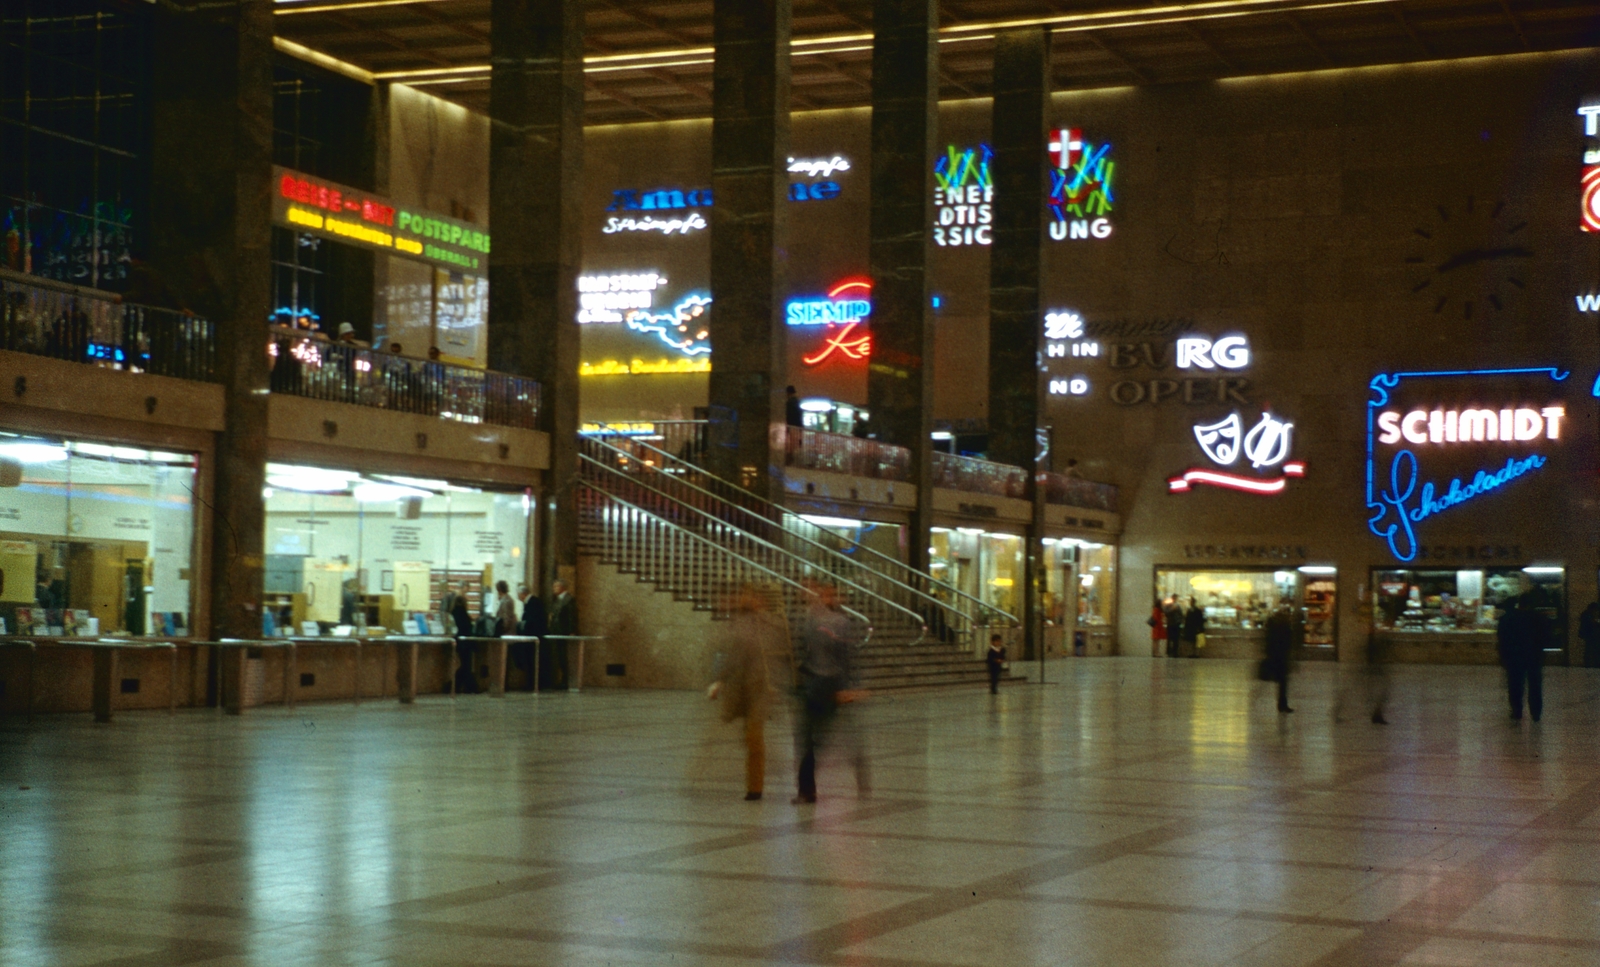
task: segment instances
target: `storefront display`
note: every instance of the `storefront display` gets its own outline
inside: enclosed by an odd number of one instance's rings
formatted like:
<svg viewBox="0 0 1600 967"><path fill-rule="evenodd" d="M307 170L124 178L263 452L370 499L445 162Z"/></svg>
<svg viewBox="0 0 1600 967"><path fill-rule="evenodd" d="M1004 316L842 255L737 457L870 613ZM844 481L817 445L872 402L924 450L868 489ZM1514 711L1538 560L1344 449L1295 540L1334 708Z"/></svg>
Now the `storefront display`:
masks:
<svg viewBox="0 0 1600 967"><path fill-rule="evenodd" d="M1295 629L1295 642L1314 658L1322 648L1330 658L1336 643L1337 571L1331 566L1307 565L1292 569L1268 568L1156 570L1156 597L1163 602L1175 599L1181 607L1197 606L1204 610L1207 643L1200 653L1210 657L1258 657L1265 642L1264 631L1268 617L1285 601L1290 607Z"/></svg>
<svg viewBox="0 0 1600 967"><path fill-rule="evenodd" d="M818 542L828 547L853 554L860 553L851 545L856 545L883 556L862 555L862 562L871 568L886 565L883 558L902 563L907 559L906 528L901 524L829 516L785 514L784 524L785 530Z"/></svg>
<svg viewBox="0 0 1600 967"><path fill-rule="evenodd" d="M0 433L0 617L6 634L65 636L186 636L191 634L191 573L195 527L196 458L192 455L97 443Z"/></svg>
<svg viewBox="0 0 1600 967"><path fill-rule="evenodd" d="M467 595L469 615L474 620L494 604L491 588L502 579L513 589L530 581L531 499L522 492L493 492L442 481L269 463L266 496L266 599L276 633L399 633L453 633L440 609L448 591Z"/></svg>
<svg viewBox="0 0 1600 967"><path fill-rule="evenodd" d="M1023 539L1019 535L986 531L980 528L951 528L933 527L930 538L930 568L932 576L985 603L1013 615L1020 615L1023 580Z"/></svg>
<svg viewBox="0 0 1600 967"><path fill-rule="evenodd" d="M1560 629L1564 629L1565 603L1565 569L1560 567L1504 567L1460 570L1374 570L1373 582L1376 598L1373 623L1381 631L1414 635L1465 634L1494 635L1507 601L1525 593Z"/></svg>

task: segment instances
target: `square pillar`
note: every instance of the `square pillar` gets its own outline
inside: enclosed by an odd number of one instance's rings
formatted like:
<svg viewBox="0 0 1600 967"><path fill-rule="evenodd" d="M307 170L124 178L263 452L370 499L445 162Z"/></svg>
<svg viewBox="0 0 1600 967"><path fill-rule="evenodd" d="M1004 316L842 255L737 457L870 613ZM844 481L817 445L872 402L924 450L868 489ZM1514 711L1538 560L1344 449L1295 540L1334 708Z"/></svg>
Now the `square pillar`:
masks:
<svg viewBox="0 0 1600 967"><path fill-rule="evenodd" d="M911 480L918 492L918 505L912 516L908 564L926 572L932 509L931 478L934 336L927 279L930 244L931 191L938 108L937 44L938 0L877 0L873 9L874 40L872 77L870 264L872 279L872 353L868 371L868 400L872 423L879 439L911 451Z"/></svg>
<svg viewBox="0 0 1600 967"><path fill-rule="evenodd" d="M735 431L733 446L713 446L708 457L712 471L773 501L782 500L786 334L783 310L788 272L784 252L788 185L790 0L715 0L712 150L714 199L710 221L712 307L708 329L713 354L708 396L714 417L732 421Z"/></svg>
<svg viewBox="0 0 1600 967"><path fill-rule="evenodd" d="M220 434L211 479L210 627L195 629L205 637L259 638L262 632L264 508L268 389L267 325L270 303L273 5L271 0L175 0L160 7L156 32L152 89L152 149L151 268L179 305L213 322L217 380L224 392L225 430Z"/></svg>
<svg viewBox="0 0 1600 967"><path fill-rule="evenodd" d="M995 39L992 137L994 152L994 222L990 255L989 459L1026 469L1034 508L1025 550L1023 613L1025 658L1040 654L1043 644L1037 613L1043 502L1037 482L1039 405L1040 383L1041 268L1045 227L1047 126L1049 109L1049 30L1041 27L999 32Z"/></svg>
<svg viewBox="0 0 1600 967"><path fill-rule="evenodd" d="M583 151L583 4L578 0L491 0L490 163L489 220L494 239L489 259L489 366L494 369L539 380L543 388L538 427L550 436L550 468L546 475L539 532L539 585L548 600L550 584L560 577L572 582L576 566L578 527L576 502L579 340L576 285L581 259L581 207Z"/></svg>

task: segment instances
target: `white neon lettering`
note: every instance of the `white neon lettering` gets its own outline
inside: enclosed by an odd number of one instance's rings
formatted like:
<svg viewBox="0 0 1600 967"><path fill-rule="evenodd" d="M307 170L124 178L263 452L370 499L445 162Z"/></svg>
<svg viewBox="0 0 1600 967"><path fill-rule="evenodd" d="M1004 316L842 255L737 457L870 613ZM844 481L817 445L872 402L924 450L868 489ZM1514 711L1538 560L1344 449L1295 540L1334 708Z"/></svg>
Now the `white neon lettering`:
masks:
<svg viewBox="0 0 1600 967"><path fill-rule="evenodd" d="M1457 442L1458 413L1452 410L1445 413L1445 432L1444 434L1445 442Z"/></svg>
<svg viewBox="0 0 1600 967"><path fill-rule="evenodd" d="M1073 395L1086 395L1089 391L1089 384L1086 378L1080 377L1074 377L1069 384L1069 392Z"/></svg>
<svg viewBox="0 0 1600 967"><path fill-rule="evenodd" d="M1075 339L1084 335L1084 324L1079 313L1068 310L1046 312L1044 338L1051 340Z"/></svg>
<svg viewBox="0 0 1600 967"><path fill-rule="evenodd" d="M1380 429L1379 442L1386 445L1396 444L1401 438L1401 432L1399 426L1399 414L1392 411L1386 411L1380 414L1377 422Z"/></svg>
<svg viewBox="0 0 1600 967"><path fill-rule="evenodd" d="M1245 436L1243 447L1245 454L1251 461L1252 467L1258 469L1264 466L1271 466L1284 460L1289 453L1293 424L1275 419L1270 413L1263 412L1260 422Z"/></svg>
<svg viewBox="0 0 1600 967"><path fill-rule="evenodd" d="M851 169L851 164L847 159L841 156L836 155L828 159L802 159L788 158L788 172L813 177L827 178L837 171L847 171Z"/></svg>
<svg viewBox="0 0 1600 967"><path fill-rule="evenodd" d="M1064 358L1067 353L1067 347L1065 343L1061 342L1048 342L1046 348L1047 357Z"/></svg>
<svg viewBox="0 0 1600 967"><path fill-rule="evenodd" d="M1444 443L1444 412L1440 410L1433 410L1429 416L1429 428L1428 432L1430 443Z"/></svg>
<svg viewBox="0 0 1600 967"><path fill-rule="evenodd" d="M1600 121L1597 121L1597 116L1600 116L1600 105L1587 105L1578 107L1577 113L1585 118L1585 134L1589 136L1596 136L1600 129L1597 125Z"/></svg>
<svg viewBox="0 0 1600 967"><path fill-rule="evenodd" d="M1499 440L1504 441L1514 441L1514 408L1501 409L1499 415Z"/></svg>
<svg viewBox="0 0 1600 967"><path fill-rule="evenodd" d="M1216 341L1211 350L1211 357L1217 364L1226 368L1235 369L1243 368L1249 364L1250 356L1247 339L1242 336L1226 336Z"/></svg>
<svg viewBox="0 0 1600 967"><path fill-rule="evenodd" d="M1467 409L1460 414L1459 435L1461 442L1476 442L1493 441L1498 438L1498 421L1494 411L1485 409Z"/></svg>
<svg viewBox="0 0 1600 967"><path fill-rule="evenodd" d="M1421 410L1416 410L1407 414L1402 421L1401 426L1402 435L1410 442L1418 444L1428 443L1428 438L1425 432L1416 428L1427 422L1428 412Z"/></svg>
<svg viewBox="0 0 1600 967"><path fill-rule="evenodd" d="M1549 440L1559 440L1559 424L1566 414L1563 406L1549 406L1542 408L1541 412L1545 422L1546 435Z"/></svg>
<svg viewBox="0 0 1600 967"><path fill-rule="evenodd" d="M1519 408L1514 411L1513 418L1513 433L1515 441L1525 441L1537 439L1542 435L1543 427L1543 421L1539 411L1528 408Z"/></svg>
<svg viewBox="0 0 1600 967"><path fill-rule="evenodd" d="M1049 392L1054 395L1067 395L1069 392L1069 381L1065 379L1052 379L1049 383Z"/></svg>
<svg viewBox="0 0 1600 967"><path fill-rule="evenodd" d="M1107 238L1112 234L1113 228L1108 219L1102 218L1097 218L1090 223L1090 233L1094 238L1101 239Z"/></svg>
<svg viewBox="0 0 1600 967"><path fill-rule="evenodd" d="M1210 340L1202 337L1187 337L1176 340L1176 367L1182 369L1196 366L1207 369L1216 368L1210 354L1212 344Z"/></svg>

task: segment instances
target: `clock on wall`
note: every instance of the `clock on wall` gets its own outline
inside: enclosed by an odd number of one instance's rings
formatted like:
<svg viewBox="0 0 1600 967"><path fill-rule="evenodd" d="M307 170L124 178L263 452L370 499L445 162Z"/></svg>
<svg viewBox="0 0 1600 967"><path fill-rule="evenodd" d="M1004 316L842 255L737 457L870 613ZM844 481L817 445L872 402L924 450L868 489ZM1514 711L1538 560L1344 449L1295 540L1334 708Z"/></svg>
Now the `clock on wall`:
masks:
<svg viewBox="0 0 1600 967"><path fill-rule="evenodd" d="M1403 259L1412 273L1409 287L1412 294L1427 301L1434 314L1471 320L1504 310L1509 301L1526 288L1526 267L1534 255L1520 237L1529 223L1509 214L1505 200L1486 203L1468 194L1462 201L1434 206L1433 216L1414 228L1410 237L1413 253Z"/></svg>

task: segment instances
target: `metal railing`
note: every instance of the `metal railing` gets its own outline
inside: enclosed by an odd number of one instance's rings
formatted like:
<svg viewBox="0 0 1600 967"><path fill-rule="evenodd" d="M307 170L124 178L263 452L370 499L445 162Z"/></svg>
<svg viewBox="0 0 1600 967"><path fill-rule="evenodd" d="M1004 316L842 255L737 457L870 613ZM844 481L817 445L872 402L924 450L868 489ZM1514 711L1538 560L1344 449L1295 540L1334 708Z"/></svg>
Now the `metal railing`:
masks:
<svg viewBox="0 0 1600 967"><path fill-rule="evenodd" d="M1039 484L1043 489L1046 503L1112 512L1117 511L1119 488L1115 485L1085 480L1049 472L1039 472L1038 477Z"/></svg>
<svg viewBox="0 0 1600 967"><path fill-rule="evenodd" d="M1028 499L1027 473L1023 468L974 458L933 451L931 468L934 487L1018 499Z"/></svg>
<svg viewBox="0 0 1600 967"><path fill-rule="evenodd" d="M1015 616L876 550L826 529L800 521L790 512L655 446L647 435L598 433L591 433L582 445L598 458L611 460L620 470L647 481L678 500L708 512L718 520L767 537L826 571L850 573L865 569L856 582L872 588L875 592L892 595L922 614L940 639L967 633L973 626L1018 622Z"/></svg>
<svg viewBox="0 0 1600 967"><path fill-rule="evenodd" d="M204 318L169 310L121 302L116 295L0 269L0 349L125 371L149 373L191 380L210 381L216 372L213 324Z"/></svg>
<svg viewBox="0 0 1600 967"><path fill-rule="evenodd" d="M699 610L722 611L740 588L749 585L764 587L778 596L793 633L798 633L800 620L820 596L806 581L814 576L790 554L747 535L736 536L727 544L695 532L606 490L587 485L579 489L580 545L604 561L672 593L675 599L690 602ZM842 611L863 626L864 639L870 639L877 627L871 616L843 603ZM921 626L919 617L906 611L905 617ZM858 589L841 586L842 597Z"/></svg>
<svg viewBox="0 0 1600 967"><path fill-rule="evenodd" d="M273 329L267 350L272 359L270 385L272 392L460 421L532 429L537 427L541 393L540 383L532 379L418 359L328 340L289 329Z"/></svg>
<svg viewBox="0 0 1600 967"><path fill-rule="evenodd" d="M786 430L785 465L795 467L891 481L904 481L910 479L911 455L908 449L874 440L858 438L847 435L788 426Z"/></svg>

